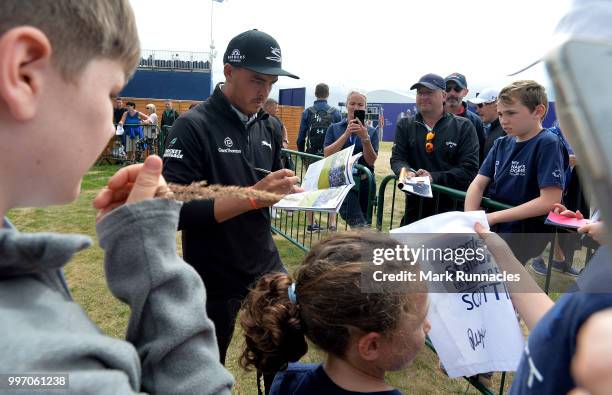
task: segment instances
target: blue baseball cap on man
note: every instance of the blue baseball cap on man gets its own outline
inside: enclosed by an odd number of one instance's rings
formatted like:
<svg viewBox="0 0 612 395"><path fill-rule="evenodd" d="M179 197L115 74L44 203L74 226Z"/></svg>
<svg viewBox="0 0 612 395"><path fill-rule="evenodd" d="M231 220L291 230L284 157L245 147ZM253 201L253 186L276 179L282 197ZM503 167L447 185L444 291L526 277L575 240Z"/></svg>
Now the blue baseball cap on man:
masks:
<svg viewBox="0 0 612 395"><path fill-rule="evenodd" d="M445 88L445 83L444 79L440 76L432 73L430 73L421 77L418 82L412 85L410 90L417 89L422 86L432 90L439 90L437 89L444 90Z"/></svg>

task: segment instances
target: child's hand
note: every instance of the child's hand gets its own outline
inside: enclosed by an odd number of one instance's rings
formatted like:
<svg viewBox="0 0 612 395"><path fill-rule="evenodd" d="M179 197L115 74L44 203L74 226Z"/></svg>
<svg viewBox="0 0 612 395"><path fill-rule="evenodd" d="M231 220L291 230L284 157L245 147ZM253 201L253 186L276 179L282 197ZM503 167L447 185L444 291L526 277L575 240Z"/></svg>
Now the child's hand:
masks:
<svg viewBox="0 0 612 395"><path fill-rule="evenodd" d="M518 262L512 251L506 242L497 234L488 230L481 224L477 222L474 227L475 231L485 243L488 249L499 264L505 264Z"/></svg>
<svg viewBox="0 0 612 395"><path fill-rule="evenodd" d="M162 159L154 155L148 157L143 164L138 164L125 167L119 170L109 179L107 187L101 190L95 198L92 205L98 210L97 221L101 219L112 210L126 203L133 203L148 199L154 198L158 190L167 188L167 184L161 175L162 167Z"/></svg>
<svg viewBox="0 0 612 395"><path fill-rule="evenodd" d="M602 221L590 223L579 228L576 230L580 233L585 233L590 235L594 240L600 244L604 244L605 227Z"/></svg>
<svg viewBox="0 0 612 395"><path fill-rule="evenodd" d="M575 218L579 220L584 219L584 217L582 213L578 210L575 212L572 211L567 209L564 205L559 203L555 203L553 206L553 211L554 213L562 215L569 218Z"/></svg>

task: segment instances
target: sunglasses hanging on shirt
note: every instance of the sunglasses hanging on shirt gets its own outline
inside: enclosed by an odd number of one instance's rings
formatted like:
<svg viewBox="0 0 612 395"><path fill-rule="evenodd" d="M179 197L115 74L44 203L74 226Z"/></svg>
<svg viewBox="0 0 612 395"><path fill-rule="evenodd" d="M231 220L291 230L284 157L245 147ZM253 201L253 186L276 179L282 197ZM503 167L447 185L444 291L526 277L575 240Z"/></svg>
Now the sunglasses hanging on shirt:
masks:
<svg viewBox="0 0 612 395"><path fill-rule="evenodd" d="M425 149L427 153L433 153L434 149L433 141L435 138L435 132L432 130L427 133L426 138Z"/></svg>

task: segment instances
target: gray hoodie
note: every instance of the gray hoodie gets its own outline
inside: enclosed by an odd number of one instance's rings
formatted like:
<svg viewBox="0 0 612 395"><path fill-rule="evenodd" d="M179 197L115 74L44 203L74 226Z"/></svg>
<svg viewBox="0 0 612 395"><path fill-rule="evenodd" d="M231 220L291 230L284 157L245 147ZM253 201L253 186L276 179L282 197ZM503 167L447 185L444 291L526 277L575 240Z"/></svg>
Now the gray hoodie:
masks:
<svg viewBox="0 0 612 395"><path fill-rule="evenodd" d="M205 288L198 274L177 255L175 238L181 203L157 199L122 206L106 216L97 226L101 246L105 252L105 270L109 288L117 298L129 305L131 312L125 341L104 335L71 298L63 280L61 269L75 253L91 245L90 239L84 236L45 233L23 234L13 229L0 229L0 373L64 372L69 374L69 390L48 390L53 394L129 394L143 392L159 394L229 394L234 380L220 363L213 325L207 316ZM0 386L0 394L10 393L23 394L23 390L8 391Z"/></svg>

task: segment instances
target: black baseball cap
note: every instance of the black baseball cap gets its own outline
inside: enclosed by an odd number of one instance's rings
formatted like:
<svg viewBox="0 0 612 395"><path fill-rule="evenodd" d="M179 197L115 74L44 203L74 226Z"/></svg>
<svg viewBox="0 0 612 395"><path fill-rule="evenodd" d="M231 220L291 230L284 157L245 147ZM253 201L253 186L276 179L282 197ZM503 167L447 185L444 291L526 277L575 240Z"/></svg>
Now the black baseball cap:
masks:
<svg viewBox="0 0 612 395"><path fill-rule="evenodd" d="M445 90L445 84L444 80L441 76L431 73L430 73L421 77L418 82L412 85L410 89L412 90L423 86L429 89L436 90L440 89L441 90Z"/></svg>
<svg viewBox="0 0 612 395"><path fill-rule="evenodd" d="M445 83L452 81L456 83L457 85L463 89L467 89L467 83L466 78L463 74L457 73L453 73L451 74L445 78Z"/></svg>
<svg viewBox="0 0 612 395"><path fill-rule="evenodd" d="M236 36L230 41L224 54L223 62L236 67L245 68L256 72L268 75L287 76L292 78L299 79L299 77L286 71L281 68L282 60L280 47L277 41L271 36L263 32L253 29L242 33Z"/></svg>

